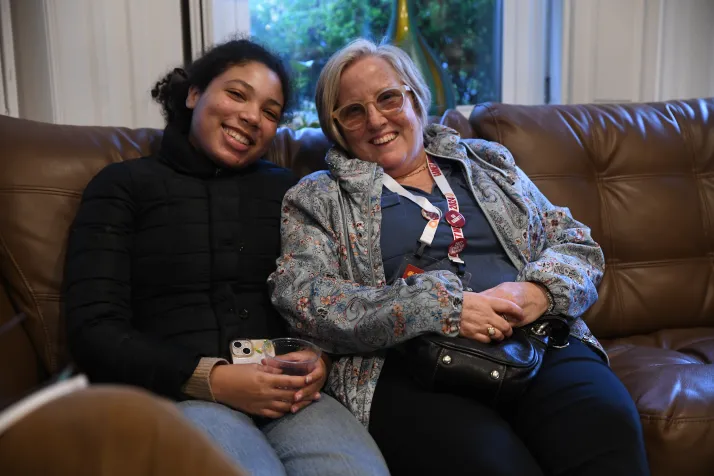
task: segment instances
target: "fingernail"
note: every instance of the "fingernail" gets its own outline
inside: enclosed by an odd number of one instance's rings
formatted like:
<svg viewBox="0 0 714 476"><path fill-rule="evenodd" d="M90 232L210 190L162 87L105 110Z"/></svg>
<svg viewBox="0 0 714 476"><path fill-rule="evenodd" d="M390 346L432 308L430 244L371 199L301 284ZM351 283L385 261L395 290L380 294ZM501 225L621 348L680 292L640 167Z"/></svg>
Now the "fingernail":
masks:
<svg viewBox="0 0 714 476"><path fill-rule="evenodd" d="M311 376L307 376L305 380L306 382L306 384L310 384L312 380L312 377Z"/></svg>
<svg viewBox="0 0 714 476"><path fill-rule="evenodd" d="M314 397L315 400L319 400L321 398L321 394L319 392L315 394Z"/></svg>
<svg viewBox="0 0 714 476"><path fill-rule="evenodd" d="M293 406L292 408L291 406L291 411L292 413L296 413L298 409L297 406Z"/></svg>
<svg viewBox="0 0 714 476"><path fill-rule="evenodd" d="M303 393L298 392L295 396L295 400L298 401L300 401L301 400L303 395L301 394Z"/></svg>

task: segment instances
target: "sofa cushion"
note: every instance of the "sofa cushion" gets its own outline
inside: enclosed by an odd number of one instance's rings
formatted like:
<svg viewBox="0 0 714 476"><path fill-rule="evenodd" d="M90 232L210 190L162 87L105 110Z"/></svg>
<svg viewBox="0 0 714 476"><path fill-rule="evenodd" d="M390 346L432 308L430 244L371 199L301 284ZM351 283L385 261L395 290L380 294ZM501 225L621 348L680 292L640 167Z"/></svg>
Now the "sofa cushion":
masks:
<svg viewBox="0 0 714 476"><path fill-rule="evenodd" d="M575 217L592 228L593 237L602 245L606 260L606 272L598 290L601 299L583 316L593 332L605 345L615 370L630 392L641 415L652 475L710 475L714 466L714 337L714 279L712 253L714 246L714 98L649 104L528 106L489 104L477 106L469 119L476 136L503 143L512 152L517 163L552 202L569 208Z"/></svg>
<svg viewBox="0 0 714 476"><path fill-rule="evenodd" d="M603 343L610 357L612 369L625 385L636 403L641 419L647 443L648 456L652 467L677 469L678 474L694 475L709 474L714 466L714 404L714 328L669 329L650 334L605 341Z"/></svg>
<svg viewBox="0 0 714 476"><path fill-rule="evenodd" d="M603 281L599 288L600 298L584 317L596 338L614 338L652 332L665 328L714 326L712 251L714 247L714 98L649 104L524 106L493 104L477 105L469 119L477 136L503 143L513 154L516 161L553 203L569 207L575 218L592 228L593 237L603 248L607 266Z"/></svg>
<svg viewBox="0 0 714 476"><path fill-rule="evenodd" d="M104 127L60 126L0 116L0 143L4 145L0 157L0 267L11 302L16 311L26 313L28 317L25 328L45 368L54 373L66 360L64 345L64 326L60 318L60 301L66 239L84 188L91 178L108 163L145 155L157 144L158 130L132 130Z"/></svg>
<svg viewBox="0 0 714 476"><path fill-rule="evenodd" d="M300 177L304 176L317 170L326 169L327 165L324 160L327 152L332 145L324 135L320 129L312 128L305 128L297 131L286 128L280 128L277 132L276 137L266 155L266 159L283 167L291 168Z"/></svg>

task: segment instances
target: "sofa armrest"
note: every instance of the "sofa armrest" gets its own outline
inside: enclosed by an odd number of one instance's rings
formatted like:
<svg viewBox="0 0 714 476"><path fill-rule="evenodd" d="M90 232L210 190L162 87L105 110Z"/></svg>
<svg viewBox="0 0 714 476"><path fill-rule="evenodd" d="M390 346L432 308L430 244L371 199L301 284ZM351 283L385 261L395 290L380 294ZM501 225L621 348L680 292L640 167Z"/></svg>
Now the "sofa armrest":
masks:
<svg viewBox="0 0 714 476"><path fill-rule="evenodd" d="M200 431L184 418L173 403L139 389L117 386L92 386L51 402L22 419L0 436L0 474L14 475L45 474L69 474L77 476L152 475L219 475L246 475Z"/></svg>
<svg viewBox="0 0 714 476"><path fill-rule="evenodd" d="M41 381L46 377L34 348L22 324L16 319L16 314L4 288L0 287L0 330L0 370L0 408L4 402L14 400L31 389L38 386Z"/></svg>

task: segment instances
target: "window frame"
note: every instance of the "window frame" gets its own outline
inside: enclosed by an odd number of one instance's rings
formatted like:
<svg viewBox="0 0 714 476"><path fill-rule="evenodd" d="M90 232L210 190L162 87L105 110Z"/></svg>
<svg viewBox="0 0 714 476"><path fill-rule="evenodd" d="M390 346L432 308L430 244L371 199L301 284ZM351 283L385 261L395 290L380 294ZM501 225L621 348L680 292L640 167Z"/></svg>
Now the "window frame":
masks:
<svg viewBox="0 0 714 476"><path fill-rule="evenodd" d="M559 58L554 54L549 37L557 26L557 15L560 10L554 4L563 0L503 0L503 21L501 51L502 76L501 81L501 102L513 104L544 104L546 99L546 85L549 77L552 84L559 76ZM249 34L250 28L249 0L188 0L192 43L192 57L197 57L206 46L213 44L216 31L223 37L233 34ZM215 12L219 11L222 3L230 3L235 12L234 23L223 21L217 26L213 20ZM457 110L468 116L473 108L473 104L457 105ZM222 20L227 19L228 15L219 15Z"/></svg>

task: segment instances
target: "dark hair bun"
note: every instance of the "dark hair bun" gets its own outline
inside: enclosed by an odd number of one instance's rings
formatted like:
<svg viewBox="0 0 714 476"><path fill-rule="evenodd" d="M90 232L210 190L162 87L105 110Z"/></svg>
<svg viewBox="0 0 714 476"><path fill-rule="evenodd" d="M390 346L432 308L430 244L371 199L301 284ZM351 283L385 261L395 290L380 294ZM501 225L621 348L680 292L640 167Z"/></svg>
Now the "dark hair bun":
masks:
<svg viewBox="0 0 714 476"><path fill-rule="evenodd" d="M152 98L162 106L162 112L168 124L172 122L177 112L182 111L185 106L185 99L188 93L188 77L186 71L182 68L175 68L156 83L151 91ZM184 98L183 102L180 98ZM181 100L181 104L177 103Z"/></svg>

